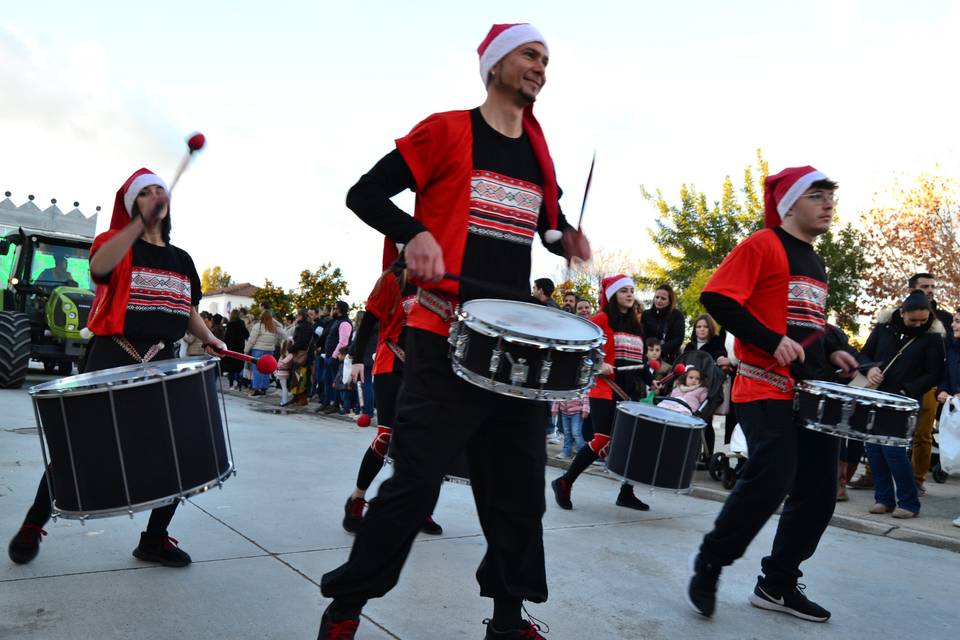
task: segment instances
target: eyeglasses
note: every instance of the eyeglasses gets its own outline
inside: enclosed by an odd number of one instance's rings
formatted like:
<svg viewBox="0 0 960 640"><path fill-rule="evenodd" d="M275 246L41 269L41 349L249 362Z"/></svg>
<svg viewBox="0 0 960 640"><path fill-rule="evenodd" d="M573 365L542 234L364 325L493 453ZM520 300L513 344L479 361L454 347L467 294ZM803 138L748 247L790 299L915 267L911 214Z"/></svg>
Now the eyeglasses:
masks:
<svg viewBox="0 0 960 640"><path fill-rule="evenodd" d="M804 194L800 197L806 198L818 204L831 203L829 204L836 205L840 199L833 192L819 191Z"/></svg>

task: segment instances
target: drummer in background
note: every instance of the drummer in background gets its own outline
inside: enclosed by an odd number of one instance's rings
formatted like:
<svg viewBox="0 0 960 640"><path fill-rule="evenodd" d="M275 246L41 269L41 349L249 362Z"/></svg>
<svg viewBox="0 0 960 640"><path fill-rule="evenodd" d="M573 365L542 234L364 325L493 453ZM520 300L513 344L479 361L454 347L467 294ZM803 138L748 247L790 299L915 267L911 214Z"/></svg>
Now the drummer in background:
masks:
<svg viewBox="0 0 960 640"><path fill-rule="evenodd" d="M940 379L943 370L945 329L934 313L926 294L919 289L912 292L897 309L881 313L861 352L862 357L882 364L868 370L866 375L873 387L880 391L906 396L922 402L924 396ZM919 516L920 504L913 468L905 447L882 445L867 442L865 448L874 478L875 504L869 510L871 514L892 513L893 518L906 519Z"/></svg>
<svg viewBox="0 0 960 640"><path fill-rule="evenodd" d="M601 375L589 393L592 424L594 434L588 445L580 449L565 473L551 482L556 502L563 509L572 509L571 490L576 479L595 461L606 457L616 414L616 403L614 399L614 387L628 399L636 401L645 390L644 383L651 386L653 379L648 367L630 371L617 372L615 367L639 365L644 363L644 349L642 331L638 316L634 311L635 282L623 274L602 279L600 296L601 311L591 319L602 329L606 337L605 355ZM644 511L650 508L635 495L631 484L623 482L615 505Z"/></svg>
<svg viewBox="0 0 960 640"><path fill-rule="evenodd" d="M196 310L201 296L201 284L192 259L185 251L170 244L169 192L161 178L146 169L140 169L130 176L117 192L109 230L96 237L90 250L90 274L98 286L87 326L94 336L89 344L85 372L175 357L172 346L187 330L217 350L227 346L212 334ZM191 557L179 548L167 530L177 506L175 502L151 512L147 527L133 553L138 559L173 567L190 565ZM46 476L40 481L34 502L21 528L9 545L9 557L18 564L28 563L38 554L41 537L47 533L42 528L51 516L52 507Z"/></svg>
<svg viewBox="0 0 960 640"><path fill-rule="evenodd" d="M408 316L404 378L393 435L395 474L381 485L358 530L348 561L322 577L322 593L334 599L321 620L319 638L353 638L366 600L384 595L395 585L415 537L437 501L445 466L466 449L478 516L487 540L487 551L476 574L481 596L493 599L493 616L487 625L487 639L540 638L535 626L521 618L522 601L544 602L547 597L542 531L546 451L543 436L548 404L499 395L467 383L454 375L448 355L449 324L456 304L478 298L501 297L504 290L517 292L517 299L529 299L532 242L539 236L550 252L570 258L590 259L589 243L581 232L570 227L560 212L554 169L542 130L533 114L532 107L545 81L549 52L543 36L529 24L495 25L478 48L481 78L486 88L486 101L477 109L433 114L416 126L349 191L346 205L368 224L398 243L404 243L407 268L421 288ZM389 199L407 188L416 192L415 217L408 216ZM443 278L445 272L489 283L494 289Z"/></svg>
<svg viewBox="0 0 960 640"><path fill-rule="evenodd" d="M694 574L686 591L687 600L698 614L708 617L714 614L717 584L722 569L743 555L748 545L788 495L779 522L771 554L762 560L762 572L749 599L755 607L788 613L804 620L824 622L831 612L807 598L797 583L801 563L813 555L835 507L839 439L798 426L793 413L794 384L797 379L835 379L835 368L850 370L858 366L855 357L824 338L828 278L821 258L814 252L813 241L829 229L834 213L836 183L812 167L787 168L765 180L765 228L744 240L729 254L705 286L700 299L710 314L736 337L735 353L741 364L731 395L748 444L749 458L739 480L693 560Z"/></svg>

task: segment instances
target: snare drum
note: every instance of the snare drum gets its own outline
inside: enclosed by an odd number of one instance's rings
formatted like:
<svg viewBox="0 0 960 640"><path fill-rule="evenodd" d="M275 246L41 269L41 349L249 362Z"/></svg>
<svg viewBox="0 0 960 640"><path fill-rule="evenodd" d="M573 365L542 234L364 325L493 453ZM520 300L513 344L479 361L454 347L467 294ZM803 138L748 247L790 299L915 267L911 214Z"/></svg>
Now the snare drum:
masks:
<svg viewBox="0 0 960 640"><path fill-rule="evenodd" d="M560 310L528 303L490 299L477 299L463 304L449 334L453 371L460 377L477 386L505 395L536 400L559 400L577 398L589 389L603 362L602 346L605 340L602 331L590 321Z"/></svg>
<svg viewBox="0 0 960 640"><path fill-rule="evenodd" d="M883 445L906 447L912 443L919 406L916 400L903 396L860 387L854 387L826 381L805 380L797 383L794 401L794 413L806 428L838 436Z"/></svg>
<svg viewBox="0 0 960 640"><path fill-rule="evenodd" d="M41 439L44 461L52 495L54 516L82 519L112 516L156 508L221 485L234 471L228 428L218 402L218 358L202 356L175 360L167 360L101 370L51 381L30 388Z"/></svg>
<svg viewBox="0 0 960 640"><path fill-rule="evenodd" d="M607 469L613 474L628 481L681 491L689 489L696 466L696 461L701 445L702 431L707 425L702 419L640 402L620 402L617 407L609 453L606 458Z"/></svg>

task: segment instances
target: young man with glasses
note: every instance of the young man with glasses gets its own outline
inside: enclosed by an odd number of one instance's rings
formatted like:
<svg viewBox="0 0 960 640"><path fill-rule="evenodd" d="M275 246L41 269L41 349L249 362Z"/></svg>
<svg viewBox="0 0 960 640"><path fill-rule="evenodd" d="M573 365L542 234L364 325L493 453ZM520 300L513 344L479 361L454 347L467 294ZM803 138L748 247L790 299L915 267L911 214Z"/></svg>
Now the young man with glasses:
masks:
<svg viewBox="0 0 960 640"><path fill-rule="evenodd" d="M748 443L749 458L740 479L693 559L694 574L687 589L687 599L696 612L708 618L714 614L717 585L722 568L736 561L786 497L771 554L762 560L762 571L750 600L758 608L788 613L802 619L823 622L831 616L828 610L807 599L798 583L801 563L813 555L835 507L839 439L801 427L793 417L794 382L803 379L834 379L837 366L848 371L858 366L855 359L825 333L827 278L823 262L813 249L814 240L829 229L834 213L836 183L812 167L789 168L765 180L765 227L735 247L705 286L700 300L710 314L736 337L735 352L740 364L731 396Z"/></svg>

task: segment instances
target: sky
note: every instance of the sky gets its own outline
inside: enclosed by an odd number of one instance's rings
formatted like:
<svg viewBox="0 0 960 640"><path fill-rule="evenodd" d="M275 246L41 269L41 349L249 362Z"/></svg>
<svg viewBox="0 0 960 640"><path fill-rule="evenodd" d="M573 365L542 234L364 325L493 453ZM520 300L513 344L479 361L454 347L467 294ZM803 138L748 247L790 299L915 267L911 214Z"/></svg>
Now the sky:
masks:
<svg viewBox="0 0 960 640"><path fill-rule="evenodd" d="M145 165L169 180L193 131L203 131L209 143L183 176L172 197L173 242L191 253L199 270L218 264L238 282L296 284L300 270L329 262L342 269L350 285L350 301L363 300L379 273L381 241L343 205L348 188L418 122L433 112L477 106L485 98L475 49L493 22L532 22L548 40L551 60L536 109L555 159L566 215L577 218L592 153L598 158L583 225L596 251L633 255L638 262L658 255L647 232L658 214L639 188L660 189L675 202L681 183L692 183L717 200L725 174L737 183L761 147L772 171L811 163L841 184L839 214L849 221L896 177L933 169L960 176L960 84L955 81L960 49L960 1L764 1L498 2L324 2L170 1L148 8L107 2L5 2L0 30L0 187L19 205L32 193L42 208L54 197L62 205L77 201L88 216L102 205L98 230L107 228L116 190L132 171ZM559 275L561 260L536 246L532 277ZM401 194L395 202L412 213L413 195Z"/></svg>

